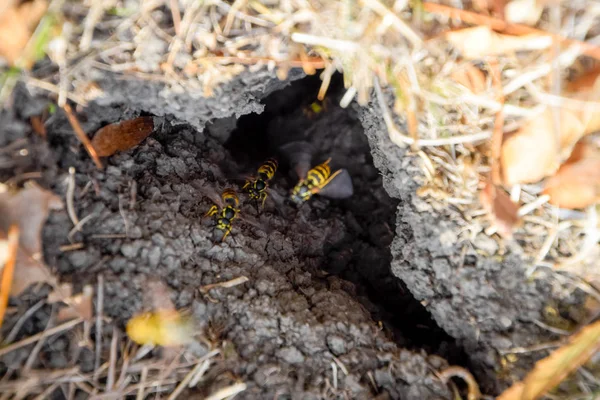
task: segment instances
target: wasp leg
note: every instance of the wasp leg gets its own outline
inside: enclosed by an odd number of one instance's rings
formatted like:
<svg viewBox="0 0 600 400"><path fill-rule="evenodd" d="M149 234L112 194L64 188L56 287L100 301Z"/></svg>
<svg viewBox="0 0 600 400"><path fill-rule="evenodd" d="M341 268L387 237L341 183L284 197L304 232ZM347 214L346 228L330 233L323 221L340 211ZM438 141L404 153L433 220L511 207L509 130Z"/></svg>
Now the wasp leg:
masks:
<svg viewBox="0 0 600 400"><path fill-rule="evenodd" d="M262 199L261 204L261 208L265 209L264 208L264 207L267 197L267 195L266 190L264 193L263 191L259 197L259 201L260 200Z"/></svg>
<svg viewBox="0 0 600 400"><path fill-rule="evenodd" d="M218 211L218 207L216 205L212 205L210 209L205 213L204 217L215 216Z"/></svg>

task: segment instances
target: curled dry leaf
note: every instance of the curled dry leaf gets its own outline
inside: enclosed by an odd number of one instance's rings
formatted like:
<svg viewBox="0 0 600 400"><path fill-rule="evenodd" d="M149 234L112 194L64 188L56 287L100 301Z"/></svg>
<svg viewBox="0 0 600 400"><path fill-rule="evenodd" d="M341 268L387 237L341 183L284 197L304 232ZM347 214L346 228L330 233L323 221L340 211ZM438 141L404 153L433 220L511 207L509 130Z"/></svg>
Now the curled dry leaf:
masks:
<svg viewBox="0 0 600 400"><path fill-rule="evenodd" d="M600 96L600 83L597 70L568 85L571 90L579 90L567 94L570 98L591 103L589 108L581 107L577 110L564 108L559 110L558 117L560 121L558 132L554 120L553 111L549 108L524 124L519 130L505 138L502 148L501 160L505 184L528 183L536 182L555 173L558 169L562 161L568 159L575 144L584 136L600 129L600 105L597 101ZM554 135L558 134L558 140Z"/></svg>
<svg viewBox="0 0 600 400"><path fill-rule="evenodd" d="M518 205L511 201L510 196L502 190L498 188L490 182L487 182L485 187L480 194L480 200L482 204L491 217L492 225L496 227L498 233L505 238L510 238L514 229L520 222L518 215Z"/></svg>
<svg viewBox="0 0 600 400"><path fill-rule="evenodd" d="M560 168L557 173L546 181L545 186L544 193L550 195L550 203L563 208L575 209L576 208L584 208L595 203L600 202L600 150L589 143L585 142L581 142L575 148L571 156Z"/></svg>
<svg viewBox="0 0 600 400"><path fill-rule="evenodd" d="M490 56L499 55L519 51L547 49L552 43L552 37L545 35L532 34L521 36L515 36L495 33L487 26L478 26L474 27L456 30L446 33L445 37L461 54L465 59L481 59Z"/></svg>
<svg viewBox="0 0 600 400"><path fill-rule="evenodd" d="M9 227L13 224L18 225L20 230L19 246L15 268L11 294L18 295L30 285L39 282L46 282L54 285L57 281L43 262L41 258L42 245L41 240L41 231L50 211L62 208L62 202L59 197L31 183L18 192L7 191L0 193L0 233L5 237Z"/></svg>
<svg viewBox="0 0 600 400"><path fill-rule="evenodd" d="M119 151L125 151L141 143L154 129L153 117L140 117L134 119L108 125L98 130L92 139L92 144L99 157L105 157L110 156Z"/></svg>
<svg viewBox="0 0 600 400"><path fill-rule="evenodd" d="M37 24L47 9L47 0L34 0L29 2L14 1L7 6L4 4L0 5L0 39L0 56L6 59L10 65L14 65L21 56Z"/></svg>
<svg viewBox="0 0 600 400"><path fill-rule="evenodd" d="M600 350L600 320L582 329L571 337L568 343L555 350L551 355L537 362L533 370L527 375L523 381L514 384L499 396L497 400L533 400L539 398L562 382L567 376L585 363L593 355Z"/></svg>
<svg viewBox="0 0 600 400"><path fill-rule="evenodd" d="M537 23L540 18L544 8L542 2L538 0L513 0L508 3L505 8L505 18L508 22L518 24L525 24L533 26Z"/></svg>
<svg viewBox="0 0 600 400"><path fill-rule="evenodd" d="M67 283L63 283L48 295L48 303L53 303L60 302L65 303L68 307L61 308L57 316L58 321L64 321L80 317L85 320L91 321L93 316L93 311L92 300L94 291L92 285L85 285L81 293L74 295L72 293L73 289L71 284Z"/></svg>

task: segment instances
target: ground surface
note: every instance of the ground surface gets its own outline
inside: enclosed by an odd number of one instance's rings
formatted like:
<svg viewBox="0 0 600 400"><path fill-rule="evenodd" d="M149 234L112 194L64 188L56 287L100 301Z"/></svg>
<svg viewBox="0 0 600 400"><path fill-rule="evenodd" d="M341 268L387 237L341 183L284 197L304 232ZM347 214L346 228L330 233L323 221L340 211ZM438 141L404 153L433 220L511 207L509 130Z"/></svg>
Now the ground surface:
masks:
<svg viewBox="0 0 600 400"><path fill-rule="evenodd" d="M394 235L394 214L398 203L386 194L378 170L374 167L362 127L354 114L331 105L326 112L309 118L302 113L307 93L316 93L315 82L303 82L266 100L267 114L241 119L235 127L231 120L214 121L204 132L197 129L216 116L227 117L226 111L211 111L191 121L178 119L191 114L185 103L175 106L172 99L161 107L147 105L156 90L139 89L146 97L134 95L130 84L101 105L92 105L80 115L86 132L93 132L105 124L139 115L139 111L156 113L154 133L136 149L109 158L105 171L99 172L77 142L64 116L57 114L48 123L47 141L35 136L24 121L46 105L19 92L13 113L3 114L3 145L22 139L30 152L2 171L4 176L42 170L41 184L65 198L68 168L76 168L75 208L80 217L95 215L72 240L85 246L79 250L61 251L72 225L66 211L52 213L43 233L45 259L64 281L72 282L76 290L88 283L95 284L99 273L104 277L104 312L121 330L129 317L145 308L144 299L151 281L158 279L169 285L176 306L190 308L205 330L211 332L230 349L209 373L210 378L196 393L206 394L239 378L250 386L238 398L372 398L380 393L393 398L449 398L450 392L432 372L445 366L443 359L417 350L424 349L459 362L466 360L452 339L440 330L401 282L392 276L388 267L392 258L389 247ZM347 166L354 180L355 196L349 200L334 202L318 198L298 210L287 206L277 210L271 202L259 217L269 233L240 222L224 244L211 243L211 228L201 217L211 204L201 193L204 184L219 190L232 183L224 179L237 171L251 172L281 143L293 137L311 140L319 150L318 162L332 155L334 165ZM32 368L59 369L78 364L84 373L93 369L93 354L87 349L78 349L66 334L45 343ZM45 305L24 323L16 340L41 331L48 323L50 307ZM33 346L28 346L2 357L2 369L16 379ZM48 292L32 290L15 304L20 311L8 319L3 329L9 330L24 311ZM251 94L239 99L208 104L224 104L233 112L261 111ZM246 276L250 281L234 288L212 290L209 297L198 292L200 286ZM283 165L272 189L284 195L294 183ZM348 376L332 368L334 358L348 371ZM261 82L258 91L280 85ZM110 327L102 344L108 351ZM242 212L257 214L250 205ZM239 81L232 86L242 92Z"/></svg>

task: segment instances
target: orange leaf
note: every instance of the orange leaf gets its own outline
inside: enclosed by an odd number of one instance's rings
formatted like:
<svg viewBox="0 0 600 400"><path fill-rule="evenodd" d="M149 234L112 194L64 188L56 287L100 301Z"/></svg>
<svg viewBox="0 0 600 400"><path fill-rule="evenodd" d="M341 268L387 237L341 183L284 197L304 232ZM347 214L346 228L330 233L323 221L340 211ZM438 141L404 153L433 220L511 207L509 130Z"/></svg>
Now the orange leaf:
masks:
<svg viewBox="0 0 600 400"><path fill-rule="evenodd" d="M0 6L0 39L0 56L6 59L10 65L14 65L20 57L30 38L37 24L45 12L47 7L47 0L35 0L30 2L23 2L15 1L5 9L3 11L4 6Z"/></svg>
<svg viewBox="0 0 600 400"><path fill-rule="evenodd" d="M567 376L585 363L593 355L600 350L600 321L597 321L572 336L567 344L554 351L551 355L537 362L533 370L526 376L524 380L513 385L499 396L497 400L533 400L537 399L561 383Z"/></svg>
<svg viewBox="0 0 600 400"><path fill-rule="evenodd" d="M584 143L579 143L575 148L571 156L567 162L562 165L555 175L547 180L545 186L544 193L550 195L550 203L560 207L572 209L577 208L584 208L595 203L600 202L600 151L593 147Z"/></svg>
<svg viewBox="0 0 600 400"><path fill-rule="evenodd" d="M0 232L7 232L10 226L14 224L18 225L20 229L20 236L11 294L18 295L31 284L39 282L56 283L56 279L41 259L41 230L51 209L62 208L62 202L57 196L34 185L29 185L25 188L15 193L7 192L0 193Z"/></svg>
<svg viewBox="0 0 600 400"><path fill-rule="evenodd" d="M112 124L99 129L93 137L92 144L99 156L104 157L110 156L119 151L125 151L141 143L154 129L153 117L140 117L134 119Z"/></svg>
<svg viewBox="0 0 600 400"><path fill-rule="evenodd" d="M16 261L19 239L19 229L18 225L12 225L9 229L7 243L5 254L2 254L1 258L2 258L0 265L3 264L2 279L0 289L0 327L2 326L4 317L7 307L11 289Z"/></svg>
<svg viewBox="0 0 600 400"><path fill-rule="evenodd" d="M498 188L490 182L488 182L480 194L480 201L491 217L493 225L497 228L497 232L503 237L510 238L513 230L520 221L518 214L518 205L514 203L504 191Z"/></svg>

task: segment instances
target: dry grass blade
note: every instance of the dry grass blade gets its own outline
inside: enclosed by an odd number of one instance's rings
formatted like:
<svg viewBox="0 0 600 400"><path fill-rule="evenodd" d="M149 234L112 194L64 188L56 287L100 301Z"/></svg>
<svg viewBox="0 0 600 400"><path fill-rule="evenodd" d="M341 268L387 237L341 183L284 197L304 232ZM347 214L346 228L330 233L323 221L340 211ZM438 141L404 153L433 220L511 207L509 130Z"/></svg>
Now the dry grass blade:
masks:
<svg viewBox="0 0 600 400"><path fill-rule="evenodd" d="M579 332L571 337L568 343L556 350L549 356L537 362L533 370L526 376L524 380L515 384L501 394L497 400L533 400L539 398L558 385L571 373L581 366L594 354L600 350L600 320L584 328Z"/></svg>
<svg viewBox="0 0 600 400"><path fill-rule="evenodd" d="M65 104L63 108L66 114L70 124L78 138L84 146L86 150L96 165L97 169L103 169L104 167L99 157L90 140L85 133L82 128L78 120L74 114L69 104Z"/></svg>
<svg viewBox="0 0 600 400"><path fill-rule="evenodd" d="M447 383L450 378L455 377L459 377L467 383L468 387L468 391L467 400L479 400L481 397L481 393L478 385L472 374L464 368L455 366L452 366L436 374L446 383Z"/></svg>
<svg viewBox="0 0 600 400"><path fill-rule="evenodd" d="M34 343L43 338L68 330L82 322L83 322L83 318L77 318L77 319L70 321L64 323L60 325L50 329L44 331L19 341L0 349L0 357L15 350L27 345Z"/></svg>
<svg viewBox="0 0 600 400"><path fill-rule="evenodd" d="M244 276L240 276L231 280L223 282L206 285L203 286L199 288L199 291L204 294L211 290L211 289L220 287L225 288L230 288L244 283L248 281L249 280L248 278Z"/></svg>
<svg viewBox="0 0 600 400"><path fill-rule="evenodd" d="M247 389L247 385L244 383L237 383L230 386L221 389L207 397L205 400L222 400L233 396Z"/></svg>
<svg viewBox="0 0 600 400"><path fill-rule="evenodd" d="M94 136L91 143L96 152L99 157L105 157L110 156L119 151L125 151L141 143L147 137L151 134L154 128L153 117L140 117L134 119L113 124L104 127L98 130Z"/></svg>
<svg viewBox="0 0 600 400"><path fill-rule="evenodd" d="M6 250L6 256L1 256L2 260L4 260L4 265L2 273L2 280L0 288L0 329L2 326L4 317L8 303L12 285L15 265L16 265L17 254L19 242L19 226L15 224L9 227Z"/></svg>

